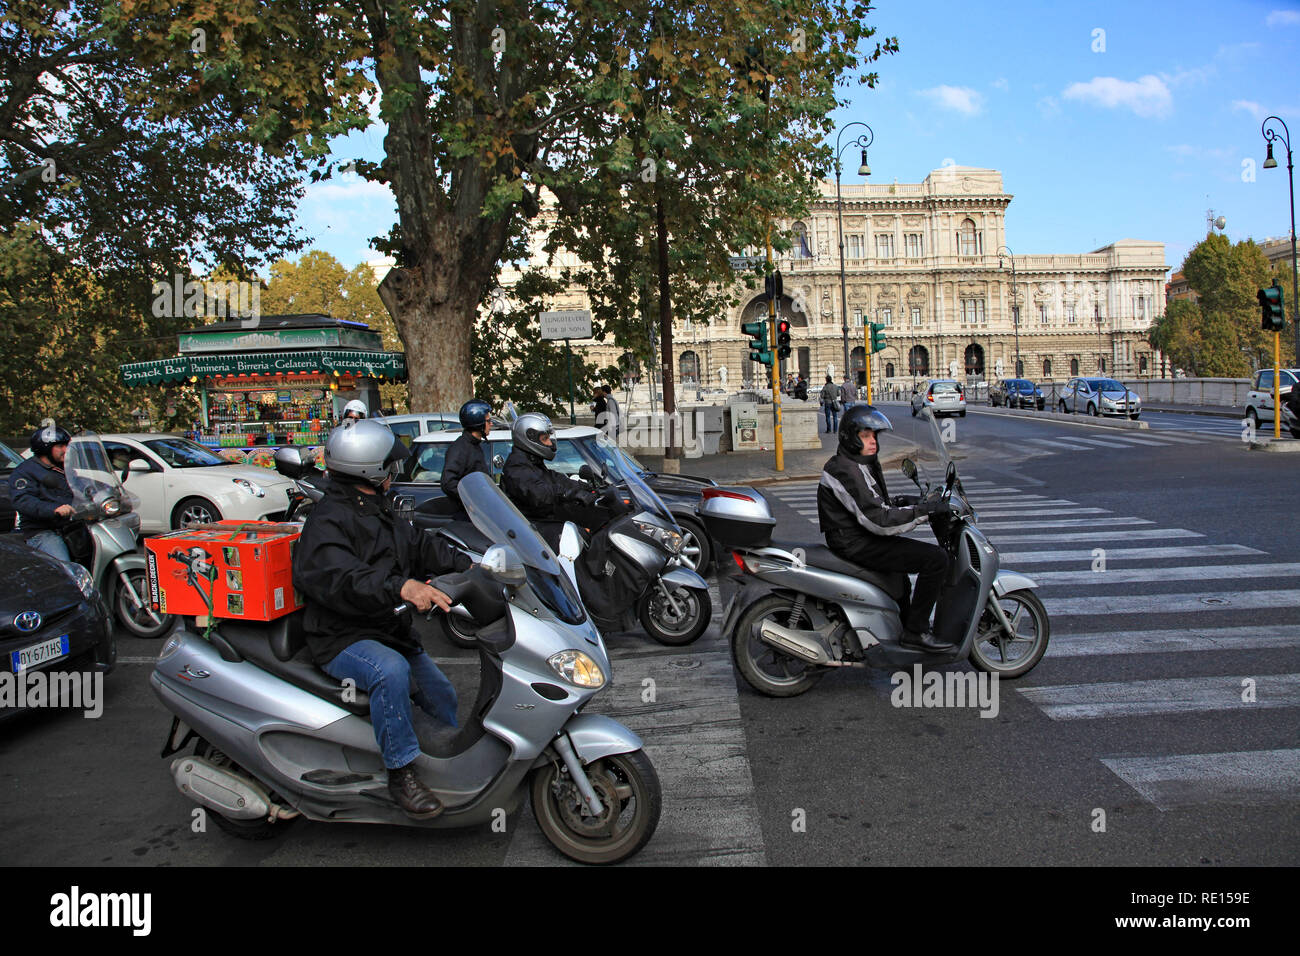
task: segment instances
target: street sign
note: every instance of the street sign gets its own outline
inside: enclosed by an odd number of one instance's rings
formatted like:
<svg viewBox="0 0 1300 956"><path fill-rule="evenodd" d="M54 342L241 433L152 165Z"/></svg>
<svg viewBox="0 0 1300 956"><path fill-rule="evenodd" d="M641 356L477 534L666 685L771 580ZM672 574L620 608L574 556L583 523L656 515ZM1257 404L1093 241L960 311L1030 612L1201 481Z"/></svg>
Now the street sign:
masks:
<svg viewBox="0 0 1300 956"><path fill-rule="evenodd" d="M590 310L568 310L566 311L548 311L540 314L541 340L583 339L592 338L592 316Z"/></svg>

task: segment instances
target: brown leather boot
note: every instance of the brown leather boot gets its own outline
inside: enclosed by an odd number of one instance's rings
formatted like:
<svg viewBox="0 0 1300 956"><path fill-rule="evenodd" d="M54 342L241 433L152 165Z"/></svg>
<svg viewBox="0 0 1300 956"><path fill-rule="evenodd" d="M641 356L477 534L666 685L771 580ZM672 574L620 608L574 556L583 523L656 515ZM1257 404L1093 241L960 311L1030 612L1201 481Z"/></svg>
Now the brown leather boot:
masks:
<svg viewBox="0 0 1300 956"><path fill-rule="evenodd" d="M388 770L388 786L390 794L401 809L409 816L416 819L433 819L445 809L432 790L419 779L413 763L404 767Z"/></svg>

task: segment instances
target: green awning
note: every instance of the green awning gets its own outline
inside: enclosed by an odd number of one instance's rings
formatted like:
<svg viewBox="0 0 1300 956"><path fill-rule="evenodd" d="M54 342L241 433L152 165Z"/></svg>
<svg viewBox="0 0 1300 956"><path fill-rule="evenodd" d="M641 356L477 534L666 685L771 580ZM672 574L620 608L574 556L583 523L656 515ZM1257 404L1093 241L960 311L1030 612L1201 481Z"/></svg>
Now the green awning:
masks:
<svg viewBox="0 0 1300 956"><path fill-rule="evenodd" d="M191 378L210 379L218 375L282 375L292 373L328 374L337 373L404 381L408 377L404 353L322 349L278 352L186 355L162 360L124 364L119 367L124 384L131 386L184 382Z"/></svg>

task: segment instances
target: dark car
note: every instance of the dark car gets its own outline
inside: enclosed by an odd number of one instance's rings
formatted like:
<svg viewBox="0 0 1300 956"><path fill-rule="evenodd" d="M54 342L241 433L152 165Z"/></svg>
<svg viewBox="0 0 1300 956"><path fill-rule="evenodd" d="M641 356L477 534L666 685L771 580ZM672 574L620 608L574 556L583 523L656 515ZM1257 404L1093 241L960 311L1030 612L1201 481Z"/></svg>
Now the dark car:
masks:
<svg viewBox="0 0 1300 956"><path fill-rule="evenodd" d="M1045 400L1040 388L1027 379L1005 379L993 384L989 391L989 405L997 406L1044 409Z"/></svg>
<svg viewBox="0 0 1300 956"><path fill-rule="evenodd" d="M22 461L21 457L12 451L7 445L0 443L0 534L12 531L15 525L16 514L12 503L9 486L9 477L13 471Z"/></svg>
<svg viewBox="0 0 1300 956"><path fill-rule="evenodd" d="M702 491L718 484L710 479L678 474L670 475L652 473L598 430L588 426L575 426L556 430L557 454L547 466L562 474L576 476L584 464L612 473L624 468L637 472L664 502L687 536L681 556L704 574L717 553L717 547L705 532L694 512ZM442 492L439 484L447 451L459 434L448 431L425 434L415 438L403 472L393 484L391 494L395 496L409 495L414 499L416 525L422 528L432 528L448 523L457 509ZM494 461L492 471L493 477L499 479L501 465L494 460L499 457L503 461L511 452L511 438L507 428L498 433L495 429L488 439ZM618 462L615 468L610 467L611 460Z"/></svg>
<svg viewBox="0 0 1300 956"><path fill-rule="evenodd" d="M116 661L116 648L109 613L89 574L78 565L63 562L28 547L17 535L0 535L0 579L6 583L0 591L0 651L3 655L0 675L14 688L19 675L37 671L50 673L111 672ZM25 708L17 707L13 689L0 707L0 719L17 715Z"/></svg>

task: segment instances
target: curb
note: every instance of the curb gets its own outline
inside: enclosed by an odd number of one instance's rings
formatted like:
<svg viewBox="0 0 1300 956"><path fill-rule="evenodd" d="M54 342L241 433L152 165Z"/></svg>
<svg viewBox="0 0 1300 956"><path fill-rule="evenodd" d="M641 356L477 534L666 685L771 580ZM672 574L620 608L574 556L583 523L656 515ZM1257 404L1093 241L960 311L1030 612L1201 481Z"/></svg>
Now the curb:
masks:
<svg viewBox="0 0 1300 956"><path fill-rule="evenodd" d="M1133 430L1149 430L1149 423L1140 420L1093 418L1082 413L1074 414L1062 414L1055 412L997 408L985 406L968 406L968 412L999 415L1005 417L1022 417L1037 420L1047 420L1073 424L1085 427L1115 428Z"/></svg>
<svg viewBox="0 0 1300 956"><path fill-rule="evenodd" d="M1244 412L1240 413L1214 410L1207 410L1194 407L1187 408L1152 406L1144 406L1144 411L1190 415L1199 415L1210 417L1238 420L1246 417Z"/></svg>
<svg viewBox="0 0 1300 956"><path fill-rule="evenodd" d="M1300 440L1292 438L1282 438L1280 439L1273 439L1257 440L1248 444L1249 450L1277 453L1300 453Z"/></svg>

